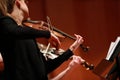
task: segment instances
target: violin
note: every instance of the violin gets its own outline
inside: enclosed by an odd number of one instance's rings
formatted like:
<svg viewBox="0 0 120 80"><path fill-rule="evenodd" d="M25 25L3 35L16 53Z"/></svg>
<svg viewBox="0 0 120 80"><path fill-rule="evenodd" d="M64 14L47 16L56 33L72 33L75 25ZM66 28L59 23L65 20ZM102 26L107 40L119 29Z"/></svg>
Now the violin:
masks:
<svg viewBox="0 0 120 80"><path fill-rule="evenodd" d="M23 23L23 25L27 25L27 26L31 27L35 26L33 27L37 29L50 30L49 27L50 26L52 27L50 27L53 33L58 37L62 39L66 38L64 37L69 37L71 39L76 40L76 38L71 36L71 35L68 34L62 31L51 25L50 20L48 21L49 23L42 21L36 21L28 19L27 21L26 19ZM83 51L86 52L91 48L88 46L86 46L82 44L80 46ZM35 25L34 26L34 24L35 24Z"/></svg>

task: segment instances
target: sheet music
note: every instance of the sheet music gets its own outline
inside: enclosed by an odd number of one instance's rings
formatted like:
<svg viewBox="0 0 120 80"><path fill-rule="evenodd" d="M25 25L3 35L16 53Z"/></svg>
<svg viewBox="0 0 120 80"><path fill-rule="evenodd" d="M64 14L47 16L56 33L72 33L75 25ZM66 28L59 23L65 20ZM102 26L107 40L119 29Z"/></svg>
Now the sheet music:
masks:
<svg viewBox="0 0 120 80"><path fill-rule="evenodd" d="M2 56L0 51L0 62L2 62L3 61Z"/></svg>
<svg viewBox="0 0 120 80"><path fill-rule="evenodd" d="M110 52L113 47L115 43L116 42L111 42L108 52L106 58L106 60L110 60L109 59L112 54L110 54Z"/></svg>
<svg viewBox="0 0 120 80"><path fill-rule="evenodd" d="M106 60L109 60L113 53L117 45L120 41L120 37L117 37L116 41L115 42L111 42L108 52L106 58Z"/></svg>

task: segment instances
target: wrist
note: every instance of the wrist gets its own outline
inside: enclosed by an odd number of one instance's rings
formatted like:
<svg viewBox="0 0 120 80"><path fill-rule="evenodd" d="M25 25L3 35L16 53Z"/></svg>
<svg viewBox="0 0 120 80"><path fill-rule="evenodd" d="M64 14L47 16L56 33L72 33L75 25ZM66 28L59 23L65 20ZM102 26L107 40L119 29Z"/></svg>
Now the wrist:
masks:
<svg viewBox="0 0 120 80"><path fill-rule="evenodd" d="M69 65L66 70L69 71L71 68Z"/></svg>
<svg viewBox="0 0 120 80"><path fill-rule="evenodd" d="M75 48L74 46L70 46L69 48L72 52L76 49Z"/></svg>

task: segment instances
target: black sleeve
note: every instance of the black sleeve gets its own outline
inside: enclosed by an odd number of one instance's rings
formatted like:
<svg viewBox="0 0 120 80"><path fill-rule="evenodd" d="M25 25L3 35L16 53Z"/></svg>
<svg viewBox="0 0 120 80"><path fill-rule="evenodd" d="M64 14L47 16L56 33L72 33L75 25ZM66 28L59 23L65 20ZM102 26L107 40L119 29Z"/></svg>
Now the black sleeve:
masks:
<svg viewBox="0 0 120 80"><path fill-rule="evenodd" d="M73 52L69 49L61 55L54 59L49 59L46 64L47 72L48 73L49 73L54 70L58 67L65 61L69 59L73 54Z"/></svg>
<svg viewBox="0 0 120 80"><path fill-rule="evenodd" d="M1 32L3 36L7 36L15 38L35 38L42 37L49 38L50 36L50 32L48 31L39 30L29 27L24 27L18 26L14 20L11 19L13 18L6 17L5 18L1 18L0 21L0 32L1 30L0 34Z"/></svg>

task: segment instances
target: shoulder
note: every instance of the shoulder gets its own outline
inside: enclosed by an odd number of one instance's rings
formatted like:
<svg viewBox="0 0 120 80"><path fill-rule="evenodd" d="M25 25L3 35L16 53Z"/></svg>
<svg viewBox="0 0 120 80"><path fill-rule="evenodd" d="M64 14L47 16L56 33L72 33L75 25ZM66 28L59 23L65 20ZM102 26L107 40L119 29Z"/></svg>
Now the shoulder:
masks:
<svg viewBox="0 0 120 80"><path fill-rule="evenodd" d="M0 16L0 23L12 23L10 22L15 23L16 23L11 17L7 16Z"/></svg>
<svg viewBox="0 0 120 80"><path fill-rule="evenodd" d="M19 26L17 24L11 17L7 16L1 16L0 19L0 27L1 25L0 29L4 31L5 30L7 30L11 28L12 29L16 27L17 26Z"/></svg>

